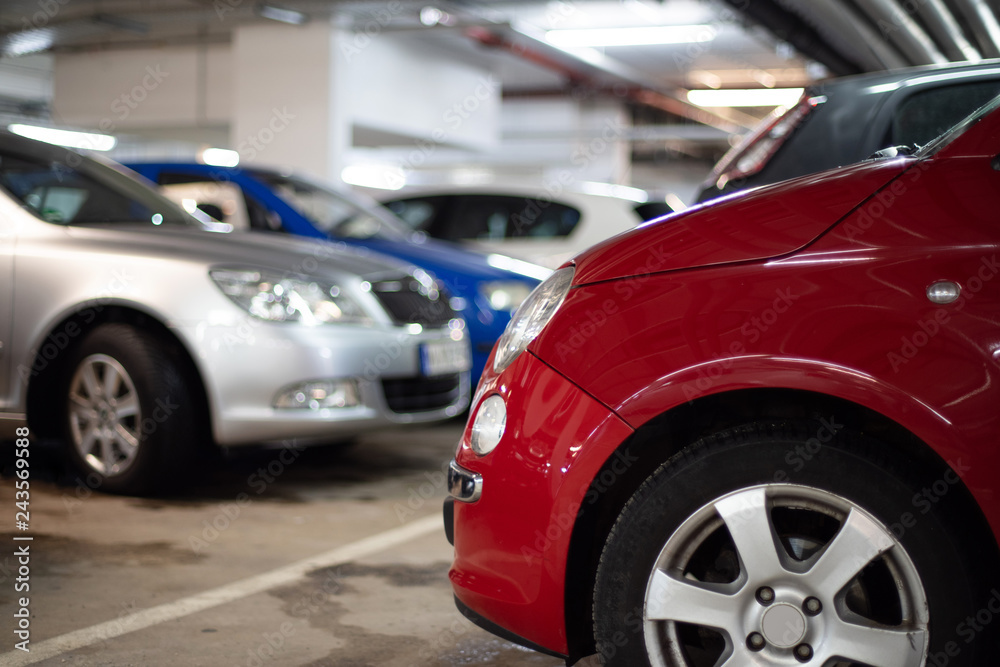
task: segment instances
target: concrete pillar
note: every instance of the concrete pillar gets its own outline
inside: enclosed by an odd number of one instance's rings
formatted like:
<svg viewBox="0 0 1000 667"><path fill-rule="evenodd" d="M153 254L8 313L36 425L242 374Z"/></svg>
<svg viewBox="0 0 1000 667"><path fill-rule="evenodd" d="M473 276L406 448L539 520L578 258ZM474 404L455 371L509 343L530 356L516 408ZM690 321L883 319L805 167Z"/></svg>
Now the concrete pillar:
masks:
<svg viewBox="0 0 1000 667"><path fill-rule="evenodd" d="M348 32L325 22L315 22L302 26L262 24L237 28L232 42L233 94L231 145L241 153L241 162L292 168L331 180L338 180L344 166L357 160L353 147L390 146L403 149L399 166L405 171L419 169L440 150L459 147L478 153L499 144L500 81L489 69L462 62L411 37L372 30Z"/></svg>
<svg viewBox="0 0 1000 667"><path fill-rule="evenodd" d="M336 98L337 81L334 29L330 23L318 21L301 26L264 24L239 27L234 31L232 46L233 83L233 102L230 119L230 147L240 152L241 164L255 164L292 169L322 178L336 178L340 173L342 156L348 147L349 136L345 114Z"/></svg>
<svg viewBox="0 0 1000 667"><path fill-rule="evenodd" d="M164 139L185 139L194 131L204 132L227 124L231 106L230 73L230 51L227 45L200 45L67 54L57 54L54 61L52 114L54 122L61 125L99 130L109 134L156 132Z"/></svg>
<svg viewBox="0 0 1000 667"><path fill-rule="evenodd" d="M532 164L543 166L548 171L558 171L562 177L576 182L593 181L628 185L630 176L630 145L626 138L631 127L631 119L625 106L617 101L602 98L578 101L570 98L536 99L527 98L506 101L503 108L504 147L501 153L516 159L518 155L527 162L522 167Z"/></svg>

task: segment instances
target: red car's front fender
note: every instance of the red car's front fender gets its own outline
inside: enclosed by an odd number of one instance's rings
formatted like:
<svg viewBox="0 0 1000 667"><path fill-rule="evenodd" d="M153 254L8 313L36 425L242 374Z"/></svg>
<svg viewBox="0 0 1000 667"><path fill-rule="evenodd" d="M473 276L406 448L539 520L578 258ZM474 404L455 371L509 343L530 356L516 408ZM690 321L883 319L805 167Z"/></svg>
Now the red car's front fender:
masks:
<svg viewBox="0 0 1000 667"><path fill-rule="evenodd" d="M499 377L488 374L477 395L482 398L498 394L506 400L508 418L505 435L495 450L481 458L470 449L468 427L456 458L458 465L483 477L482 497L475 503L455 503L455 559L450 575L457 598L484 618L535 644L562 655L568 652L564 615L565 568L574 524L591 482L605 462L606 451L614 449L633 432L616 415L527 352Z"/></svg>

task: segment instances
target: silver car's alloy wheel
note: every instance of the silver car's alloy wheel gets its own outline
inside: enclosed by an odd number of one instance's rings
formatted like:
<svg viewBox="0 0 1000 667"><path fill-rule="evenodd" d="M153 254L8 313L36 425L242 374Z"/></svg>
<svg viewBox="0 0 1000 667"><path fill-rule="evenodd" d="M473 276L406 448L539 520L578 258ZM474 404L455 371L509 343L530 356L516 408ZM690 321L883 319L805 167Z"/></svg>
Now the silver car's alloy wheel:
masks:
<svg viewBox="0 0 1000 667"><path fill-rule="evenodd" d="M104 354L94 354L84 358L77 367L69 386L69 420L72 443L82 460L94 471L109 478L126 472L135 460L141 444L141 408L136 388L128 372L116 359Z"/></svg>
<svg viewBox="0 0 1000 667"><path fill-rule="evenodd" d="M928 602L915 566L897 539L882 523L854 503L829 492L801 485L773 484L744 488L709 502L683 522L664 544L647 583L643 615L646 649L651 664L667 667L709 664L728 667L752 665L813 665L823 667L858 663L883 667L918 667L924 664L928 653ZM698 659L692 659L691 644L707 648Z"/></svg>

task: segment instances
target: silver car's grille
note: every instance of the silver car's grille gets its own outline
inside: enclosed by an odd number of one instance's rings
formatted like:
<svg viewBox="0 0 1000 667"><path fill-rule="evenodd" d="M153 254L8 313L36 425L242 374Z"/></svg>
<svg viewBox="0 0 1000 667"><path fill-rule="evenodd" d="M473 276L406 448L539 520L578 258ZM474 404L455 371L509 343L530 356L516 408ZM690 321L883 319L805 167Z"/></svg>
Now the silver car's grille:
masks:
<svg viewBox="0 0 1000 667"><path fill-rule="evenodd" d="M449 297L444 291L430 290L414 278L409 277L398 280L390 280L372 283L372 291L393 320L398 325L414 323L430 327L444 327L451 319L459 317L449 305Z"/></svg>

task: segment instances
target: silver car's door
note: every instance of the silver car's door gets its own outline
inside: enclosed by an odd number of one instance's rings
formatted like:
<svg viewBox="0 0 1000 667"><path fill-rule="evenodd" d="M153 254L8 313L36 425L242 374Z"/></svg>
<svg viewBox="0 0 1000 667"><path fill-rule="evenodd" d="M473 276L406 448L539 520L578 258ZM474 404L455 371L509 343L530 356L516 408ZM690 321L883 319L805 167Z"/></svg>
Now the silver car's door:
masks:
<svg viewBox="0 0 1000 667"><path fill-rule="evenodd" d="M12 310L14 281L13 271L14 267L13 253L16 242L16 223L0 215L0 410L10 408L12 382L11 373L14 366L10 357L13 348L10 338L12 331Z"/></svg>

